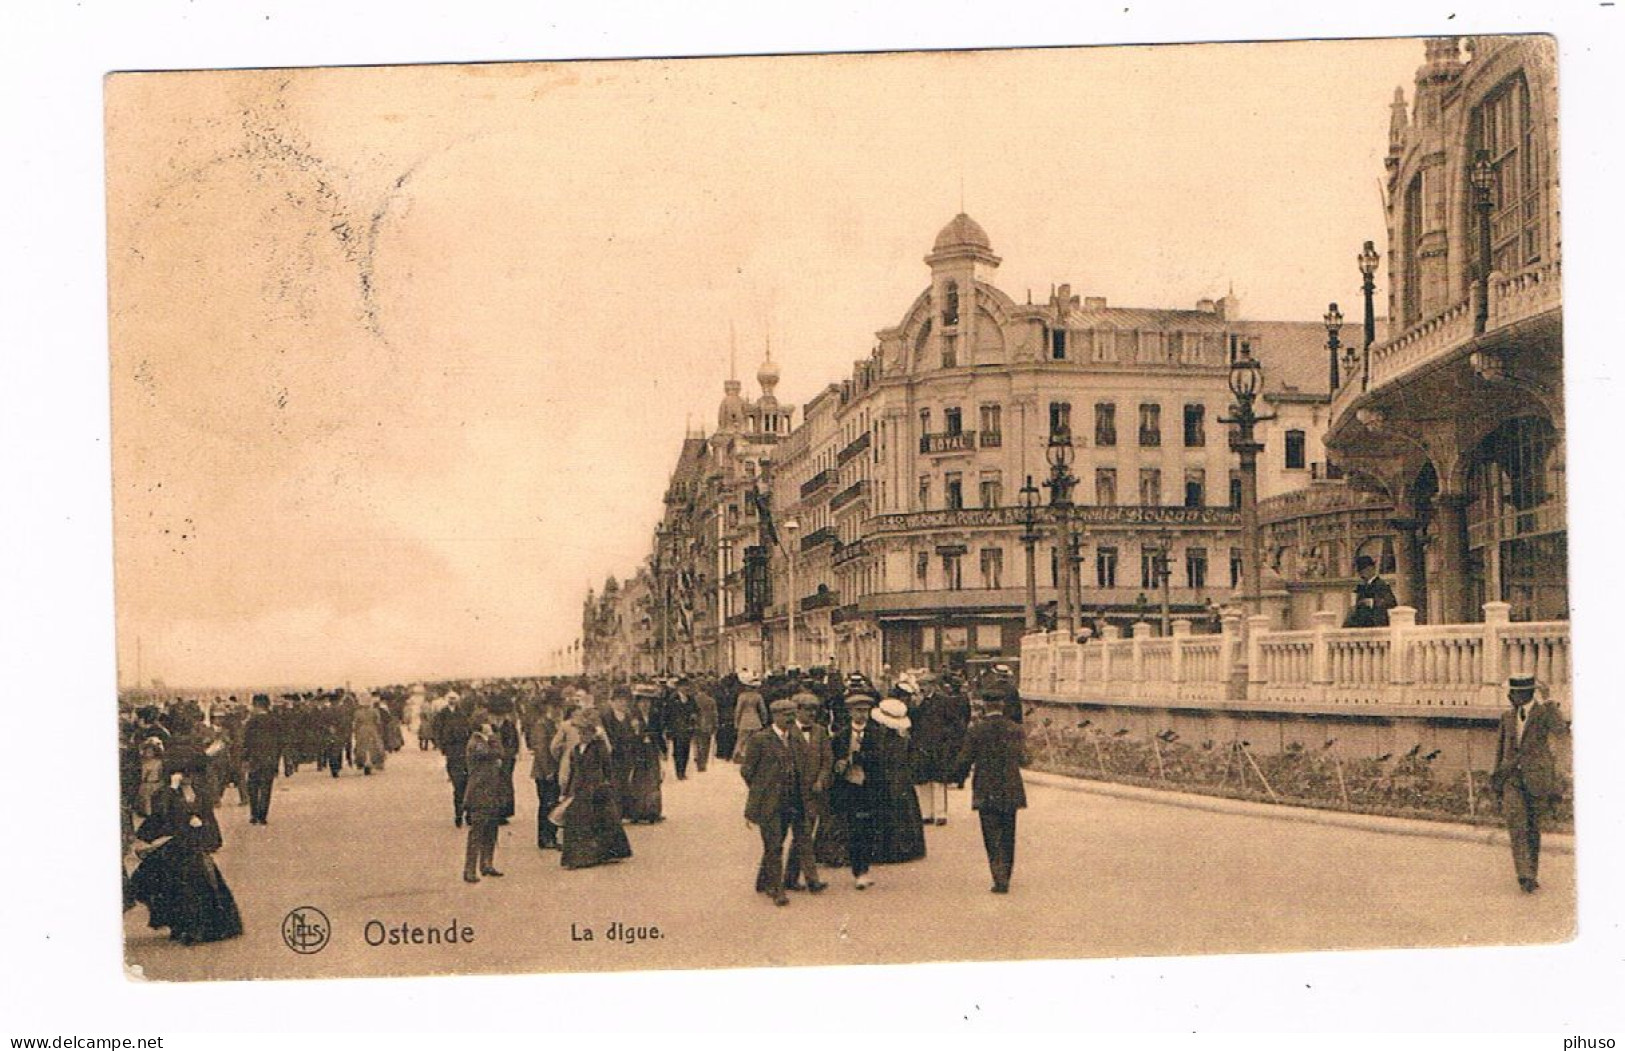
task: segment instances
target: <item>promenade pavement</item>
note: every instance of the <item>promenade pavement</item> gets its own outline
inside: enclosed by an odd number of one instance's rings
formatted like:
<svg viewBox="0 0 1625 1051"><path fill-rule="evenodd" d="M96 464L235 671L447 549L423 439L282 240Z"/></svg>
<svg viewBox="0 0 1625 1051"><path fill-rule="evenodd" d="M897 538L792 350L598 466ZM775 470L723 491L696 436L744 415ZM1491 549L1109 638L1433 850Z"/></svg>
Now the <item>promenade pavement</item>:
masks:
<svg viewBox="0 0 1625 1051"><path fill-rule="evenodd" d="M664 823L628 827L635 858L579 872L562 870L558 853L535 849L535 797L524 754L516 775L519 815L503 829L495 861L506 877L468 885L461 878L465 833L451 824L450 790L437 752L419 752L410 738L384 772L367 778L349 770L336 780L311 768L277 781L269 826L250 826L231 789L219 811L225 845L216 858L244 913L245 936L219 944L183 948L148 928L141 905L124 916L129 973L151 979L276 978L1063 958L1552 942L1571 937L1576 923L1573 856L1543 857L1541 892L1526 896L1517 889L1505 846L1415 837L1182 808L1032 784L1020 822L1015 879L1010 895L993 895L969 791L950 791L950 824L927 829L928 857L875 870L876 886L859 893L846 873L825 873L831 888L821 895L794 894L782 909L752 890L760 839L742 818L745 789L736 765L721 761L679 783L666 765ZM296 953L283 941L284 918L301 906L314 906L330 919L331 935L319 953ZM387 931L403 926L470 929L474 940L448 944L388 944ZM643 937L611 939L616 922Z"/></svg>

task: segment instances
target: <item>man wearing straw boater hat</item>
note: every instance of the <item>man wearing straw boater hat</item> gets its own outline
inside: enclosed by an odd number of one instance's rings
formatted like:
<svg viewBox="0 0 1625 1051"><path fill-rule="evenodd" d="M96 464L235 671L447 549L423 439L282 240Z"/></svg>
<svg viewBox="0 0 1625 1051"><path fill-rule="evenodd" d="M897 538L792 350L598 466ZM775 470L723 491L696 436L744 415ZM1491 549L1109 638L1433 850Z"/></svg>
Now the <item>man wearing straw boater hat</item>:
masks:
<svg viewBox="0 0 1625 1051"><path fill-rule="evenodd" d="M1510 839L1513 862L1519 886L1527 894L1539 889L1538 874L1541 812L1551 801L1561 797L1564 788L1550 746L1551 737L1563 731L1563 720L1555 703L1533 701L1538 688L1534 674L1518 674L1508 678L1509 710L1501 718L1496 763L1491 778L1491 789L1500 797Z"/></svg>

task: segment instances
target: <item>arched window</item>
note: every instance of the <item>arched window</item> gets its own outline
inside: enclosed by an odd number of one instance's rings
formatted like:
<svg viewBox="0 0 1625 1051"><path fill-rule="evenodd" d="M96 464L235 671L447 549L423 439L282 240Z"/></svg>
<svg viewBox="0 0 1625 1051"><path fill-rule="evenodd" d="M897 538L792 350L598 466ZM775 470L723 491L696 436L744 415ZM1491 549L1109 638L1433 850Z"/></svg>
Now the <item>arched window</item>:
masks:
<svg viewBox="0 0 1625 1051"><path fill-rule="evenodd" d="M942 321L945 326L957 325L959 321L959 294L957 282L949 280L944 287L944 296L942 314Z"/></svg>
<svg viewBox="0 0 1625 1051"><path fill-rule="evenodd" d="M1541 258L1544 199L1537 132L1532 122L1527 82L1521 71L1505 79L1472 110L1469 128L1469 164L1480 150L1487 152L1496 174L1491 215L1491 269L1508 274L1536 262ZM1480 263L1477 235L1469 239L1474 266L1467 273L1477 274Z"/></svg>

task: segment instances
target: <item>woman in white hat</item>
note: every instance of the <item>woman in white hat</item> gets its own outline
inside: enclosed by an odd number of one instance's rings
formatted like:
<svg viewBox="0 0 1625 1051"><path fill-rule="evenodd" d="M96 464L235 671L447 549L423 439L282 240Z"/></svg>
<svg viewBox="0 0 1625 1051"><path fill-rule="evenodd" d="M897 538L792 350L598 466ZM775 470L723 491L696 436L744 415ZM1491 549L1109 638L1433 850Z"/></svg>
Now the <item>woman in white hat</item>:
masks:
<svg viewBox="0 0 1625 1051"><path fill-rule="evenodd" d="M876 863L887 864L911 861L925 856L926 850L921 811L914 787L913 766L912 726L906 703L898 697L888 697L878 703L871 718L883 729L884 759L880 790L880 806L876 818Z"/></svg>

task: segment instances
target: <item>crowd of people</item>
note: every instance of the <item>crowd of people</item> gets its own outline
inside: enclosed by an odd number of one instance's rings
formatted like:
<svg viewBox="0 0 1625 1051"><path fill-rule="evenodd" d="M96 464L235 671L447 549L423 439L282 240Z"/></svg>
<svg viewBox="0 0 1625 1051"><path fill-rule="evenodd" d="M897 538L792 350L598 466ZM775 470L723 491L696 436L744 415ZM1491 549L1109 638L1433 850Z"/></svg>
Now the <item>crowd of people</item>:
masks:
<svg viewBox="0 0 1625 1051"><path fill-rule="evenodd" d="M131 704L121 708L120 787L121 830L127 861L124 873L125 908L146 904L152 929L168 929L170 939L186 945L222 940L242 934L242 923L233 895L213 856L224 843L215 811L228 788L235 788L237 804L249 808L249 824L268 825L274 780L312 763L335 779L347 765L365 777L384 769L387 755L402 748L401 715L406 699L402 692L375 695L335 690L281 695L274 703L269 694L255 694L245 703L235 695L202 702L195 698L174 698L162 704Z"/></svg>

